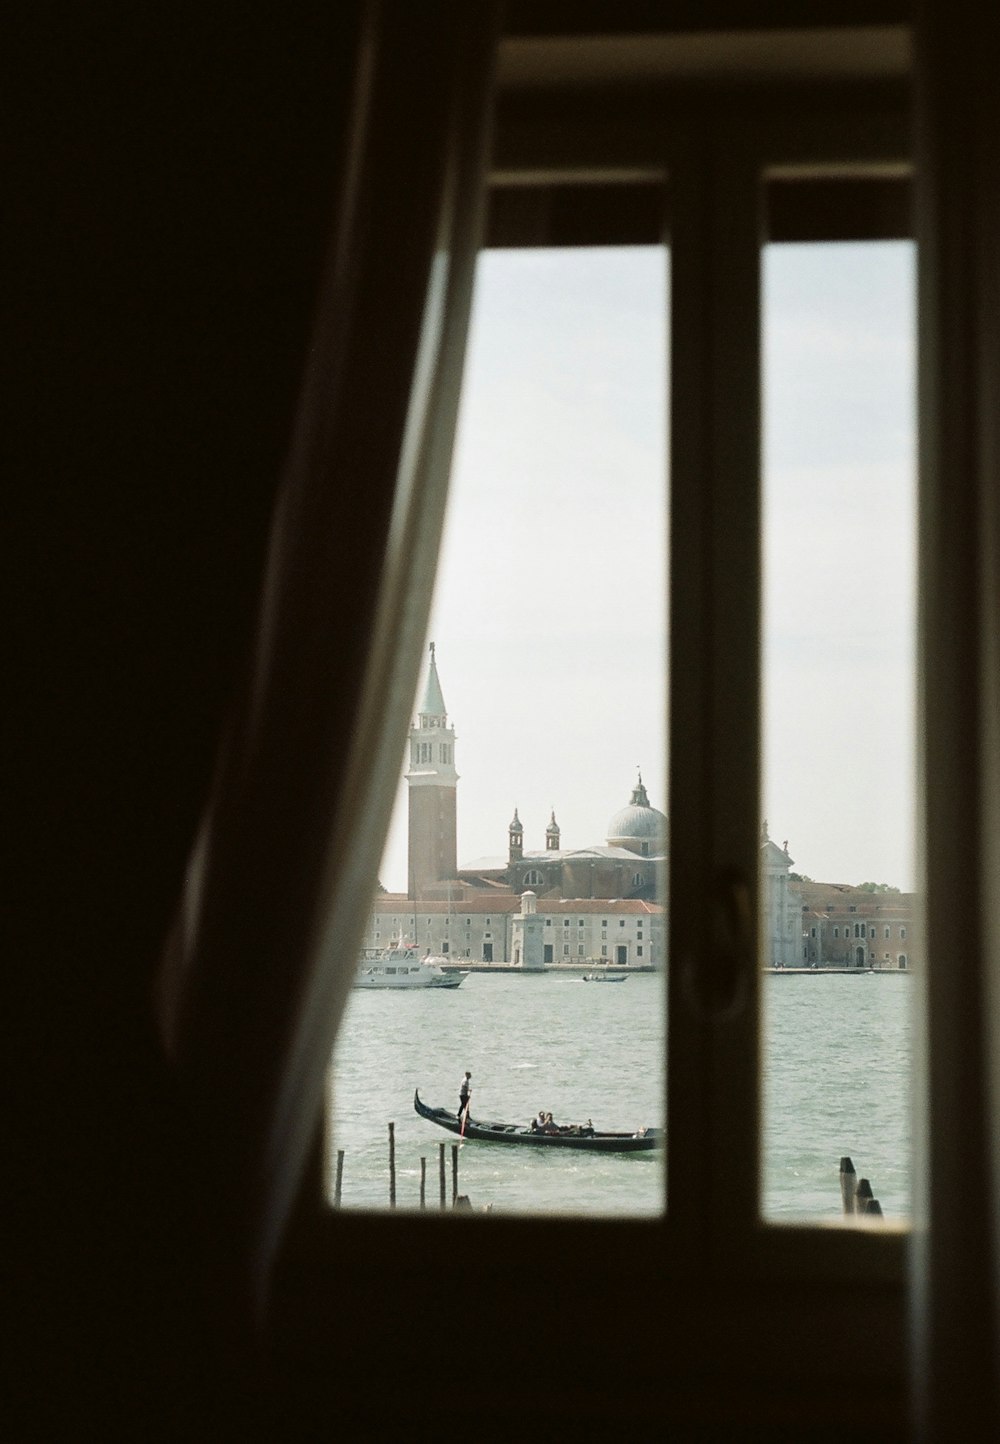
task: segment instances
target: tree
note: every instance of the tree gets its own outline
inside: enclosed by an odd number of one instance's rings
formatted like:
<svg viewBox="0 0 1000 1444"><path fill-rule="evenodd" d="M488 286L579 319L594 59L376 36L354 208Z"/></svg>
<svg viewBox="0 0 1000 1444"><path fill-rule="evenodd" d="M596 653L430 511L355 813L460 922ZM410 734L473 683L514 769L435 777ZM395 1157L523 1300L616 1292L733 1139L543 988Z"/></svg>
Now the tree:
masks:
<svg viewBox="0 0 1000 1444"><path fill-rule="evenodd" d="M883 894L899 894L901 890L897 887L886 883L868 882L863 882L857 885L858 890L870 893Z"/></svg>

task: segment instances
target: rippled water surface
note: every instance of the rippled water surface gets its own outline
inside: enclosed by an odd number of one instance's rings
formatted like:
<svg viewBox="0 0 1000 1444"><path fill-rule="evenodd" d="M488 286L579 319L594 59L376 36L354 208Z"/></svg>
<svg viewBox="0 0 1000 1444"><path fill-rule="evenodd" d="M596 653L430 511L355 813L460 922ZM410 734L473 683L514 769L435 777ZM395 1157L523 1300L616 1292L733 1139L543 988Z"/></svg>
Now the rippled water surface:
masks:
<svg viewBox="0 0 1000 1444"><path fill-rule="evenodd" d="M868 1176L885 1214L905 1218L911 1210L911 978L908 974L863 972L859 974L769 975L765 978L764 1075L764 1213L770 1217L836 1215L840 1210L838 1171L840 1156L851 1156L859 1177Z"/></svg>
<svg viewBox="0 0 1000 1444"><path fill-rule="evenodd" d="M426 1158L428 1206L439 1199L439 1144L445 1142L450 1198L451 1136L413 1112L414 1089L430 1104L456 1108L459 1081L466 1067L473 1071L473 1116L527 1123L540 1108L551 1110L559 1123L592 1120L598 1129L621 1130L664 1124L663 978L639 974L618 985L583 983L574 977L551 973L538 976L471 974L457 991L353 992L331 1069L331 1195L336 1149L344 1149L343 1205L368 1209L388 1206L388 1122L395 1124L397 1206L419 1207L420 1159ZM869 1175L886 1212L905 1213L909 1205L908 1071L909 1067L909 977L765 977L766 1023L764 1189L765 1212L774 1216L834 1217L841 1210L837 1170L841 1154L851 1154L860 1173ZM478 1206L490 1204L498 1211L649 1215L663 1209L663 1159L657 1154L615 1156L469 1143L460 1148L459 1187Z"/></svg>

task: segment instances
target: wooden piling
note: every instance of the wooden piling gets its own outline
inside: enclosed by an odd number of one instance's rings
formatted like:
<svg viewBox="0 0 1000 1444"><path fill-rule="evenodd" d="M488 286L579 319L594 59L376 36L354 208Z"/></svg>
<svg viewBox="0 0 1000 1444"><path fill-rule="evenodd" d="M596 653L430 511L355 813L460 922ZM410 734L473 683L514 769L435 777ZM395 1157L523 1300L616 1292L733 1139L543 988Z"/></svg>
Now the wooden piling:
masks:
<svg viewBox="0 0 1000 1444"><path fill-rule="evenodd" d="M445 1143L441 1142L439 1145L439 1172L440 1194L440 1206L443 1210L446 1206L446 1174L445 1151Z"/></svg>
<svg viewBox="0 0 1000 1444"><path fill-rule="evenodd" d="M843 1213L849 1215L854 1213L855 1203L855 1193L857 1186L857 1177L855 1168L850 1157L846 1156L840 1159L840 1183L842 1199Z"/></svg>
<svg viewBox="0 0 1000 1444"><path fill-rule="evenodd" d="M335 1183L334 1208L339 1208L341 1205L344 1150L340 1149L337 1153L336 1178Z"/></svg>
<svg viewBox="0 0 1000 1444"><path fill-rule="evenodd" d="M426 1208L426 1156L421 1156L420 1161L420 1205L421 1209Z"/></svg>
<svg viewBox="0 0 1000 1444"><path fill-rule="evenodd" d="M459 1149L457 1144L452 1144L452 1205L454 1206L458 1196L458 1157Z"/></svg>
<svg viewBox="0 0 1000 1444"><path fill-rule="evenodd" d="M389 1122L388 1126L389 1136L389 1171L390 1175L389 1196L390 1207L396 1207L396 1189L395 1156L394 1122Z"/></svg>
<svg viewBox="0 0 1000 1444"><path fill-rule="evenodd" d="M883 1218L883 1212L881 1208L879 1200L872 1198L867 1200L865 1210L865 1218Z"/></svg>
<svg viewBox="0 0 1000 1444"><path fill-rule="evenodd" d="M858 1214L863 1214L866 1212L868 1201L873 1198L873 1193L870 1182L867 1178L862 1178L858 1180L855 1196L855 1204L854 1211Z"/></svg>

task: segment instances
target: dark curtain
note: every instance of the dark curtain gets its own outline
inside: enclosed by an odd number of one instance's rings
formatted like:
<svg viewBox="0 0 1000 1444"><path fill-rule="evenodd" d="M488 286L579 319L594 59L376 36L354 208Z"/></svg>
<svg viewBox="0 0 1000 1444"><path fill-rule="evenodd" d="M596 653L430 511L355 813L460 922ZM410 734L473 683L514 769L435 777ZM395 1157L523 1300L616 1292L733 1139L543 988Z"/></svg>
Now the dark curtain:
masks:
<svg viewBox="0 0 1000 1444"><path fill-rule="evenodd" d="M345 983L329 960L350 958L375 867L414 683L436 541L471 269L493 13L486 6L290 2L274 11L180 4L153 12L120 5L31 7L6 26L7 172L3 578L5 591L5 958L10 1089L4 1265L4 1435L19 1438L215 1437L213 1404L247 1392L246 1429L254 1420L249 1324L320 1107L321 1077Z"/></svg>
<svg viewBox="0 0 1000 1444"><path fill-rule="evenodd" d="M491 6L433 5L374 7L363 20L343 182L300 407L277 506L249 676L226 740L208 814L198 840L164 979L164 1024L184 1086L214 1137L215 1187L224 1207L233 1262L262 1301L266 1274L320 1116L323 1086L339 1017L350 986L395 792L426 628L441 529L483 201L495 24Z"/></svg>

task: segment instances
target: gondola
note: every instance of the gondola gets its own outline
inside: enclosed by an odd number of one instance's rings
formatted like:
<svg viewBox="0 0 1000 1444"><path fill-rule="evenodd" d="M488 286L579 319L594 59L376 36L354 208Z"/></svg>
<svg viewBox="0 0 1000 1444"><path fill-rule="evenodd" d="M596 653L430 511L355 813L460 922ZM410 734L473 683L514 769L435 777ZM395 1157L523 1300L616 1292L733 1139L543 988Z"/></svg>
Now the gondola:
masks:
<svg viewBox="0 0 1000 1444"><path fill-rule="evenodd" d="M462 1134L464 1139L536 1147L552 1147L604 1152L638 1152L651 1150L660 1146L662 1138L660 1129L644 1128L634 1132L602 1132L578 1125L563 1126L557 1133L534 1131L529 1127L510 1123L492 1122L467 1118L464 1129L458 1116L442 1107L433 1108L423 1103L416 1089L414 1097L414 1109L420 1116L455 1134Z"/></svg>

